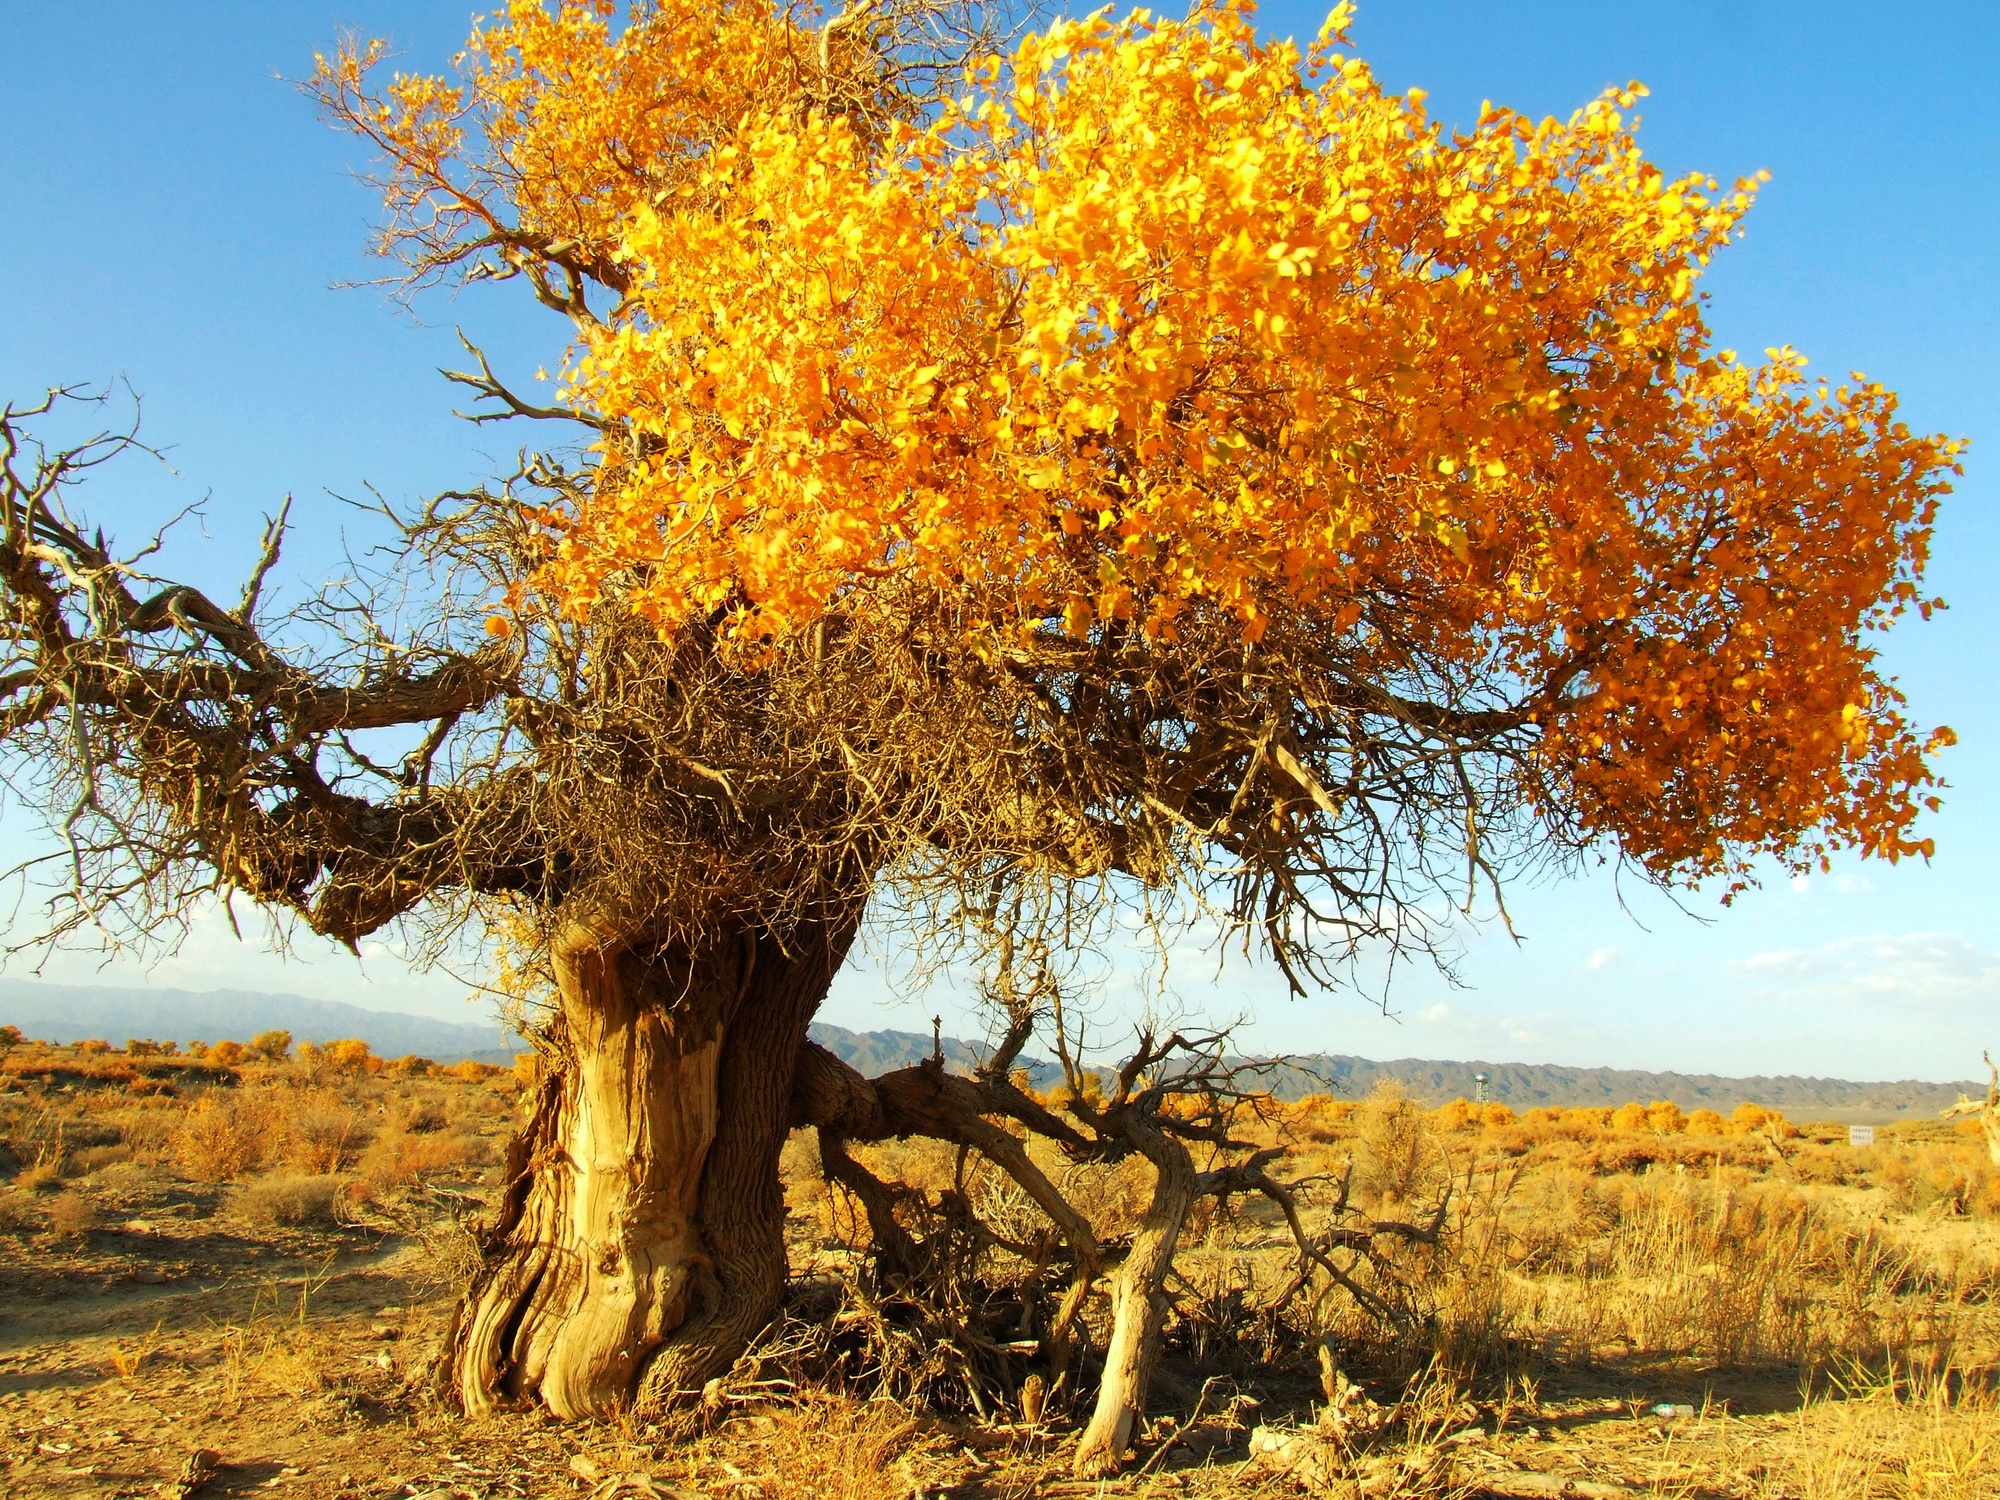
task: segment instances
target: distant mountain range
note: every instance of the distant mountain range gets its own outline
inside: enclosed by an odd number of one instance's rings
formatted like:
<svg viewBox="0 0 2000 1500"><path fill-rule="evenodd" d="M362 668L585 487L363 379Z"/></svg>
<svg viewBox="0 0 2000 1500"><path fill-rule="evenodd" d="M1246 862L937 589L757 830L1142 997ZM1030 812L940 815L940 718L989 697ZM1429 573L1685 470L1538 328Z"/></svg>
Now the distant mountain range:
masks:
<svg viewBox="0 0 2000 1500"><path fill-rule="evenodd" d="M289 1029L297 1040L323 1041L358 1037L367 1040L377 1054L393 1058L414 1053L442 1063L472 1059L503 1064L526 1045L497 1022L450 1022L293 995L249 992L69 986L0 978L0 1024L15 1024L28 1036L62 1043L101 1038L121 1046L130 1038L216 1041L226 1037L241 1041L262 1030Z"/></svg>
<svg viewBox="0 0 2000 1500"><path fill-rule="evenodd" d="M1264 1084L1282 1099L1318 1092L1345 1098L1362 1098L1384 1080L1395 1079L1414 1098L1439 1103L1475 1093L1475 1074L1487 1074L1489 1096L1520 1111L1535 1106L1600 1106L1667 1098L1687 1109L1707 1107L1726 1113L1742 1102L1756 1102L1794 1116L1888 1120L1936 1113L1963 1092L1983 1094L1984 1084L1941 1085L1918 1080L1863 1082L1793 1076L1743 1078L1554 1065L1413 1059L1378 1061L1343 1055L1316 1055L1274 1064ZM286 1029L302 1040L365 1038L379 1055L393 1057L414 1053L447 1063L468 1058L502 1064L526 1045L498 1023L450 1022L297 996L248 992L73 986L0 978L0 1024L15 1024L27 1035L60 1043L101 1037L121 1046L127 1039L244 1040L259 1030ZM826 1023L813 1024L813 1038L868 1077L915 1064L933 1053L932 1036L895 1030L859 1032ZM956 1038L943 1038L941 1051L953 1071L970 1072L987 1049ZM1058 1067L1042 1057L1023 1058L1032 1085L1043 1090L1061 1080Z"/></svg>
<svg viewBox="0 0 2000 1500"><path fill-rule="evenodd" d="M1801 1118L1810 1116L1884 1120L1929 1114L1948 1106L1962 1092L1983 1094L1985 1085L1968 1082L1944 1085L1918 1080L1864 1082L1796 1076L1742 1078L1556 1065L1420 1059L1377 1061L1351 1055L1300 1056L1271 1066L1264 1087L1288 1101L1314 1092L1358 1100L1386 1080L1398 1081L1413 1098L1438 1103L1476 1095L1476 1075L1487 1074L1489 1097L1519 1111L1534 1107L1614 1106L1630 1101L1670 1100L1689 1110L1703 1106L1725 1113L1749 1101ZM889 1031L859 1033L816 1022L813 1037L866 1075L911 1065L932 1054L933 1038L916 1033ZM948 1066L967 1072L984 1050L947 1037L942 1044ZM1022 1060L1036 1088L1046 1088L1061 1079L1058 1067L1044 1059Z"/></svg>

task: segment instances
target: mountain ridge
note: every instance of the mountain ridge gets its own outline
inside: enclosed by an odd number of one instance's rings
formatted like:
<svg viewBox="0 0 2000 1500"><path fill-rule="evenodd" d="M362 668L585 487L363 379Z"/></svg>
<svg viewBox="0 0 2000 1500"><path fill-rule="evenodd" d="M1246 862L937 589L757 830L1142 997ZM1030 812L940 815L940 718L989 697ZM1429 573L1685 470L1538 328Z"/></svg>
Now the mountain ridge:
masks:
<svg viewBox="0 0 2000 1500"><path fill-rule="evenodd" d="M1887 1120L1933 1114L1952 1103L1959 1092L1982 1093L1984 1084L1894 1080L1860 1081L1792 1075L1748 1077L1562 1065L1409 1058L1376 1060L1336 1053L1294 1057L1273 1064L1266 1085L1282 1099L1318 1092L1359 1099L1385 1080L1394 1080L1415 1098L1435 1104L1475 1093L1475 1074L1487 1073L1489 1097L1513 1108L1599 1106L1666 1098L1686 1109L1706 1107L1725 1113L1747 1101L1801 1116L1807 1112ZM55 985L0 976L0 1024L16 1024L28 1035L59 1042L104 1038L245 1039L258 1030L287 1029L303 1041L361 1036L384 1057L416 1053L444 1063L472 1059L503 1064L527 1045L500 1024L446 1021L300 996L247 991ZM931 1035L888 1029L863 1032L815 1021L811 1035L867 1077L915 1064L934 1053ZM989 1051L979 1044L948 1036L940 1040L947 1067L969 1073ZM1021 1064L1038 1090L1060 1083L1060 1069L1046 1058L1024 1057Z"/></svg>
<svg viewBox="0 0 2000 1500"><path fill-rule="evenodd" d="M16 1024L27 1035L58 1042L105 1039L241 1040L258 1031L281 1029L317 1042L350 1037L363 1037L378 1054L393 1057L415 1053L445 1064L469 1059L503 1064L526 1045L499 1023L453 1022L295 995L252 991L60 985L0 977L0 1024Z"/></svg>
<svg viewBox="0 0 2000 1500"><path fill-rule="evenodd" d="M1579 1066L1412 1058L1376 1060L1341 1054L1313 1054L1271 1063L1266 1086L1282 1100L1316 1092L1358 1100L1384 1080L1394 1080L1415 1098L1435 1104L1476 1094L1476 1074L1488 1075L1488 1096L1519 1111L1535 1107L1601 1107L1666 1098L1686 1109L1707 1107L1726 1114L1744 1102L1788 1112L1823 1111L1838 1115L1910 1118L1946 1108L1962 1092L1984 1093L1984 1085L1967 1081L1945 1084L1915 1079L1862 1081L1793 1075L1733 1076ZM893 1030L862 1033L816 1021L813 1037L866 1074L910 1066L932 1054L932 1037ZM947 1037L942 1041L947 1065L968 1072L985 1050ZM1060 1070L1045 1058L1023 1058L1032 1085L1043 1090L1060 1081Z"/></svg>

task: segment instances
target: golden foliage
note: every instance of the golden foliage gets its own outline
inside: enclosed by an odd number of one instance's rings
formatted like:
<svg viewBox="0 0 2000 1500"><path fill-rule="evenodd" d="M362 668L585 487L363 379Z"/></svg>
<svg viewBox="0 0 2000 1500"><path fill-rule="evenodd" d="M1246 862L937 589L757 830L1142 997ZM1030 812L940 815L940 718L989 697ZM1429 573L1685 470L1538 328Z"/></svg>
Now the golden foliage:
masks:
<svg viewBox="0 0 2000 1500"><path fill-rule="evenodd" d="M1963 445L1910 433L1880 385L1815 383L1789 348L1754 365L1712 345L1696 284L1749 207L1755 184L1666 177L1640 153L1629 112L1643 88L1614 89L1562 121L1488 106L1470 130L1450 134L1344 51L1345 3L1310 46L1260 40L1243 0L1202 0L1185 21L1101 11L968 61L960 88L929 113L897 119L813 106L793 12L759 4L642 3L621 29L597 3L516 4L475 32L457 82L406 76L371 94L376 48L321 62L320 95L391 156L389 246L433 272L484 234L580 327L562 398L604 431L591 488L542 514L554 551L536 586L579 612L616 576L639 577L637 605L666 634L719 611L739 647L779 650L835 607L863 611L886 579L915 580L991 651L1059 631L1079 638L1122 621L1165 643L1197 616L1232 618L1241 638L1338 639L1362 678L1387 679L1412 655L1531 700L1543 793L1656 872L1741 873L1759 852L1805 865L1842 846L1892 858L1931 850L1912 829L1947 731L1918 732L1862 636L1915 607L1934 513ZM1384 597L1422 600L1411 639L1369 629ZM621 294L605 317L583 305L587 277Z"/></svg>

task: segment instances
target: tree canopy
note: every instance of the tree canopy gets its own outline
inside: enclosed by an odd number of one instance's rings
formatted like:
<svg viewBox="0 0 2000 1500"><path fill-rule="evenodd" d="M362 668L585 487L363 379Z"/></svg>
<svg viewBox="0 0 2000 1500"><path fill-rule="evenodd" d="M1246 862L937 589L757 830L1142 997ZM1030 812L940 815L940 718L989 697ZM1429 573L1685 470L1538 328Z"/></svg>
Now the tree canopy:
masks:
<svg viewBox="0 0 2000 1500"><path fill-rule="evenodd" d="M457 81L408 77L369 93L370 53L321 64L322 97L390 157L388 248L423 275L520 273L578 327L555 404L598 430L591 457L536 513L548 551L511 595L583 618L609 588L670 641L700 623L743 665L798 653L832 621L894 631L920 619L939 651L1050 679L1050 713L1080 717L1095 679L1138 699L1178 678L1239 701L1131 724L1172 766L1128 777L1114 819L1210 829L1303 721L1384 717L1441 745L1508 735L1511 783L1472 818L1523 809L1562 841L1607 841L1663 878L1743 877L1760 854L1801 866L1844 846L1892 858L1929 849L1913 830L1934 746L1876 670L1867 633L1916 606L1935 506L1960 445L1909 433L1880 385L1814 383L1789 349L1753 365L1712 344L1697 278L1739 226L1755 185L1667 179L1641 155L1627 116L1637 84L1539 123L1490 105L1470 130L1449 133L1345 53L1344 5L1309 48L1259 39L1247 4L1060 21L968 64L919 105L887 88L813 86L837 43L891 25L856 5L810 37L787 8L642 4L619 26L606 6L518 4L478 34ZM1281 784L1309 815L1340 819L1363 747ZM1216 687L1247 665L1293 701Z"/></svg>

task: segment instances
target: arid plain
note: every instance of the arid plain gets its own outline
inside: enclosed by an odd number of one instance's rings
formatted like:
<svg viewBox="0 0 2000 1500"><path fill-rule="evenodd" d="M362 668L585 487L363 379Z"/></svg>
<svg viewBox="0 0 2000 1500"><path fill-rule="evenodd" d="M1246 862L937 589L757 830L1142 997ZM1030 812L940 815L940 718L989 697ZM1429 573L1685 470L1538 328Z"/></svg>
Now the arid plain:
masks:
<svg viewBox="0 0 2000 1500"><path fill-rule="evenodd" d="M1991 1382L2000 1353L2000 1184L1971 1121L1897 1124L1860 1149L1839 1129L1744 1109L1735 1119L1641 1103L1617 1112L1418 1104L1393 1092L1268 1104L1254 1127L1283 1147L1308 1222L1337 1184L1375 1215L1437 1228L1346 1264L1392 1319L1326 1279L1286 1297L1300 1260L1274 1209L1198 1210L1176 1266L1165 1343L1137 1461L1112 1483L1078 1486L1063 1459L1084 1414L1030 1384L1023 1355L1013 1383L969 1376L947 1337L868 1283L866 1216L821 1170L812 1131L796 1133L784 1159L794 1275L786 1316L678 1428L617 1421L562 1426L531 1410L468 1423L434 1393L430 1365L455 1297L476 1264L475 1231L500 1180L532 1056L517 1070L377 1059L361 1044L290 1048L267 1037L193 1056L98 1044L12 1046L0 1077L0 1452L7 1495L712 1496L725 1500L1307 1492L1359 1496L1970 1497L2000 1495L2000 1417ZM963 1193L1007 1239L1031 1240L1034 1210L1005 1177L934 1142L868 1147L871 1164L915 1188L921 1214ZM1141 1163L1076 1170L1066 1183L1108 1248L1128 1239L1146 1196ZM1003 1300L1038 1269L997 1245L977 1261L979 1295ZM1101 1351L1106 1308L1095 1297L1084 1319Z"/></svg>

